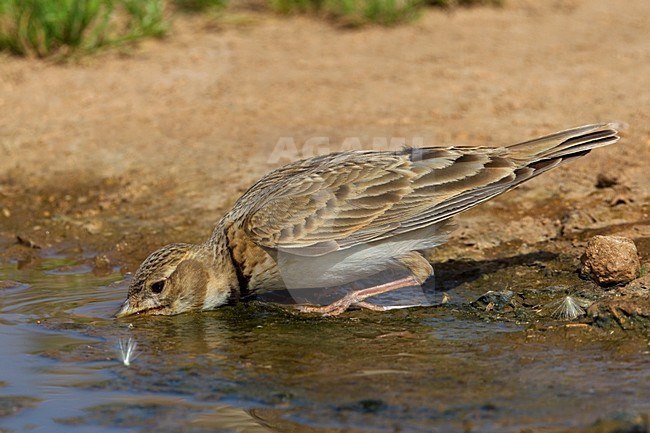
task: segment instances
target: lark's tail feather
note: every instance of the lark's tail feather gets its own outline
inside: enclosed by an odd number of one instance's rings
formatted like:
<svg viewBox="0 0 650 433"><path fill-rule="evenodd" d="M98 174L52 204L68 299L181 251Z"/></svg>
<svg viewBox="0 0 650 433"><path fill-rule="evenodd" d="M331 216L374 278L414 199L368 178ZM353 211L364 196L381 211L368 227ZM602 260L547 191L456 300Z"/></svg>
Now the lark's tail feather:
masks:
<svg viewBox="0 0 650 433"><path fill-rule="evenodd" d="M509 155L512 159L530 163L540 161L575 156L581 156L587 154L590 150L615 143L619 139L618 130L622 125L615 123L603 123L584 126L563 131L536 139L508 146Z"/></svg>
<svg viewBox="0 0 650 433"><path fill-rule="evenodd" d="M512 189L533 178L560 165L588 154L593 149L609 145L619 140L618 132L616 123L605 123L601 124L588 125L560 132L529 141L508 146L501 162L505 166L512 164L511 173L495 181L477 185L473 188L457 188L462 191L427 210L404 221L396 232L407 231L419 226L438 223Z"/></svg>

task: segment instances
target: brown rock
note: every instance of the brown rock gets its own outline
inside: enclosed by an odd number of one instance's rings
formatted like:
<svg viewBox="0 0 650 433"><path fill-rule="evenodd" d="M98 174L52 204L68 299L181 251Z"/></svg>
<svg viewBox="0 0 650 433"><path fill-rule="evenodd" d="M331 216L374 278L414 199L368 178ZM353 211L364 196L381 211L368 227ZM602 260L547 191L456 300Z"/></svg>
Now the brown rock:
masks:
<svg viewBox="0 0 650 433"><path fill-rule="evenodd" d="M590 277L601 286L607 286L622 283L626 283L634 279L639 275L640 267L640 262L634 242L628 238L616 236L596 236L589 240L586 250L581 259L583 265L581 270L582 274Z"/></svg>

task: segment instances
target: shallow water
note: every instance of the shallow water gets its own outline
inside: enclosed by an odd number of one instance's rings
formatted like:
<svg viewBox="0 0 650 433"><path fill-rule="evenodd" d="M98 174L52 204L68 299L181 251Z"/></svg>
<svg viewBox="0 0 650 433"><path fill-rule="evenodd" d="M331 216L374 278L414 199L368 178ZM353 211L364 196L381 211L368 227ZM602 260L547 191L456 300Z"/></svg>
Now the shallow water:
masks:
<svg viewBox="0 0 650 433"><path fill-rule="evenodd" d="M567 431L576 426L587 426L599 419L650 413L650 350L647 339L624 334L611 339L602 331L556 325L532 332L527 325L497 320L482 321L464 312L466 301L477 293L455 293L456 304L383 313L353 312L332 320L300 316L281 308L253 303L208 313L118 321L111 318L126 294L126 283L118 272L100 277L93 275L84 255L50 256L27 270L18 270L15 263L0 264L0 280L14 281L0 289L0 431L67 432L306 432L315 431L476 432ZM130 338L137 342L139 356L126 367L120 358L118 342Z"/></svg>

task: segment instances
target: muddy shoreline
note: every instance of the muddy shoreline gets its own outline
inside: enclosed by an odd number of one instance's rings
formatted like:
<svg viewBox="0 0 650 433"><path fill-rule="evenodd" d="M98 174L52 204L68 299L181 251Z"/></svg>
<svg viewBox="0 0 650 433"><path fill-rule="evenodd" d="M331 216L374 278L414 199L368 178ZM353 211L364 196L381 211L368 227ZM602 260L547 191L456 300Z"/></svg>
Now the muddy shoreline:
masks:
<svg viewBox="0 0 650 433"><path fill-rule="evenodd" d="M493 207L490 221L477 225L473 218L485 218L480 208L469 213L469 219L459 218L459 227L448 244L431 251L429 257L437 271L429 285L454 296L454 289L464 285L477 296L487 291L514 290L515 296L504 305L504 311L485 311L478 319L491 316L533 324L540 321L557 322L548 311L540 312L540 306L551 303L558 292L579 293L590 300L591 310L578 322L605 328L618 328L638 331L647 336L650 329L650 297L648 277L642 277L626 286L603 288L579 274L580 260L588 240L594 235L611 234L630 236L637 245L646 276L650 249L650 220L641 219L649 211L647 203L617 200L630 189L624 185L617 188L595 188L581 203L582 209L589 209L587 216L579 210L566 208L566 201L556 198L539 208L532 207L512 220L500 219L499 205ZM25 270L32 268L53 253L86 254L88 264L98 276L118 268L123 275L133 271L150 252L167 243L177 241L201 242L210 234L212 212L183 211L152 220L154 216L155 197L172 197L175 185L135 186L126 178L89 179L85 181L57 184L39 189L7 181L2 189L5 223L0 234L1 259ZM618 215L640 219L629 222L612 216ZM31 200L22 200L28 189ZM463 308L473 311L475 306L466 304Z"/></svg>

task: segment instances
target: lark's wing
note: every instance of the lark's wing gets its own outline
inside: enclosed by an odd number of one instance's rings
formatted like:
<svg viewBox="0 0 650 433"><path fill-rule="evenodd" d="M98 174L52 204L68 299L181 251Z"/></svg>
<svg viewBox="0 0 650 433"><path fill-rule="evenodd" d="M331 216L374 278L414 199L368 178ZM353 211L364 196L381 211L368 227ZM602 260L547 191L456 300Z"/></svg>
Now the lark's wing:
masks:
<svg viewBox="0 0 650 433"><path fill-rule="evenodd" d="M531 178L572 159L585 155L592 149L614 143L618 140L616 124L597 124L576 128L507 147L494 148L482 147L409 148L396 152L354 151L327 155L297 162L279 169L264 177L245 194L236 206L246 211L241 215L244 229L255 243L268 249L278 249L298 255L317 256L363 244L409 234L442 223L455 215L508 190Z"/></svg>

